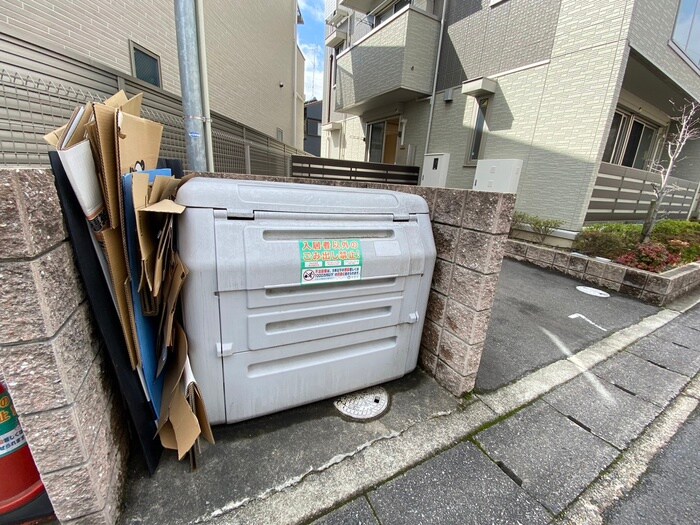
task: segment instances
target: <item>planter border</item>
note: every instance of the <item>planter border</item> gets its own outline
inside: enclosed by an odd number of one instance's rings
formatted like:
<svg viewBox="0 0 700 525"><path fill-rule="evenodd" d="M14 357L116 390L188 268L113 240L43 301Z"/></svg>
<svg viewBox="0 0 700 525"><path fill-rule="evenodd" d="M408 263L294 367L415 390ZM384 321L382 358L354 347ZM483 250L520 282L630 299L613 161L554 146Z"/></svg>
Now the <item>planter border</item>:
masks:
<svg viewBox="0 0 700 525"><path fill-rule="evenodd" d="M636 298L653 305L664 306L700 285L700 263L692 263L661 273L655 273L628 267L609 261L576 253L571 253L514 239L507 239L505 257L520 261L525 261L546 269L552 269L583 281Z"/></svg>

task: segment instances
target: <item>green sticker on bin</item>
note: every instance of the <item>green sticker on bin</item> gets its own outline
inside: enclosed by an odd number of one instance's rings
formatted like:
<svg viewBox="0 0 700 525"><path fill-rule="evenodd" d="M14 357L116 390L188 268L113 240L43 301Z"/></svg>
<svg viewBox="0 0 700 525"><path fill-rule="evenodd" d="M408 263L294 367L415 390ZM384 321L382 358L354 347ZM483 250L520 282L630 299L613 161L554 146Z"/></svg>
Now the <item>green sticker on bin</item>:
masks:
<svg viewBox="0 0 700 525"><path fill-rule="evenodd" d="M299 241L301 265L300 274L300 281L302 285L311 284L341 282L361 279L362 269L362 254L361 243L359 239L314 239Z"/></svg>

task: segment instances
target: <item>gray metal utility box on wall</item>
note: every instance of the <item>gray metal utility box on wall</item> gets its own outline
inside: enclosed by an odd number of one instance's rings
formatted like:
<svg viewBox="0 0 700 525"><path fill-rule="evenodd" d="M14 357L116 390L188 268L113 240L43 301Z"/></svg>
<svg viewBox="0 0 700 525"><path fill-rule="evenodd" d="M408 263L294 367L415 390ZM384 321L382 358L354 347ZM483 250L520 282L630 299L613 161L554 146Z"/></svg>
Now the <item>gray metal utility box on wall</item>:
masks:
<svg viewBox="0 0 700 525"><path fill-rule="evenodd" d="M420 196L390 191L202 178L193 178L179 189L176 201L187 208L178 220L178 251L189 271L182 297L185 329L188 335L190 359L212 423L232 423L363 388L397 378L415 369L436 254L427 204Z"/></svg>

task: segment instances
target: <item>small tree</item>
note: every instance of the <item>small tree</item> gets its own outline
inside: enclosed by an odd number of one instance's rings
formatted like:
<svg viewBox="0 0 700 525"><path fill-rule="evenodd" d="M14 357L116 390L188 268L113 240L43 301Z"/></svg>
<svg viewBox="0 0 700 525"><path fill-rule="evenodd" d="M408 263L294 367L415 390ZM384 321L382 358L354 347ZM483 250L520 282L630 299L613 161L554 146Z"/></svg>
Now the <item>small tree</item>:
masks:
<svg viewBox="0 0 700 525"><path fill-rule="evenodd" d="M669 179L677 162L681 159L680 155L687 142L700 138L700 102L692 101L683 105L679 115L671 119L675 125L674 130L669 133L666 146L668 155L668 163L665 167L658 163L652 165L651 170L659 174L661 178L661 182L652 184L655 195L642 228L641 243L649 242L651 234L655 225L660 218L659 211L664 198L678 189L677 185L669 184Z"/></svg>

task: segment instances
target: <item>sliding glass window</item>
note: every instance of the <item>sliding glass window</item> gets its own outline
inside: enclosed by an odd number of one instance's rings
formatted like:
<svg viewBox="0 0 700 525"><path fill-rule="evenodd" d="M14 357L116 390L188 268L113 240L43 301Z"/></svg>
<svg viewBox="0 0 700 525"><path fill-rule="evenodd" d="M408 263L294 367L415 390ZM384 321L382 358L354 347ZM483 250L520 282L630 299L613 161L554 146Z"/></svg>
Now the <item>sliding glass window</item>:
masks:
<svg viewBox="0 0 700 525"><path fill-rule="evenodd" d="M700 0L681 0L679 6L672 39L673 42L694 65L700 67Z"/></svg>
<svg viewBox="0 0 700 525"><path fill-rule="evenodd" d="M653 162L658 140L660 136L658 127L652 125L636 116L617 111L614 115L603 156L603 162L618 164L643 170L649 170Z"/></svg>

